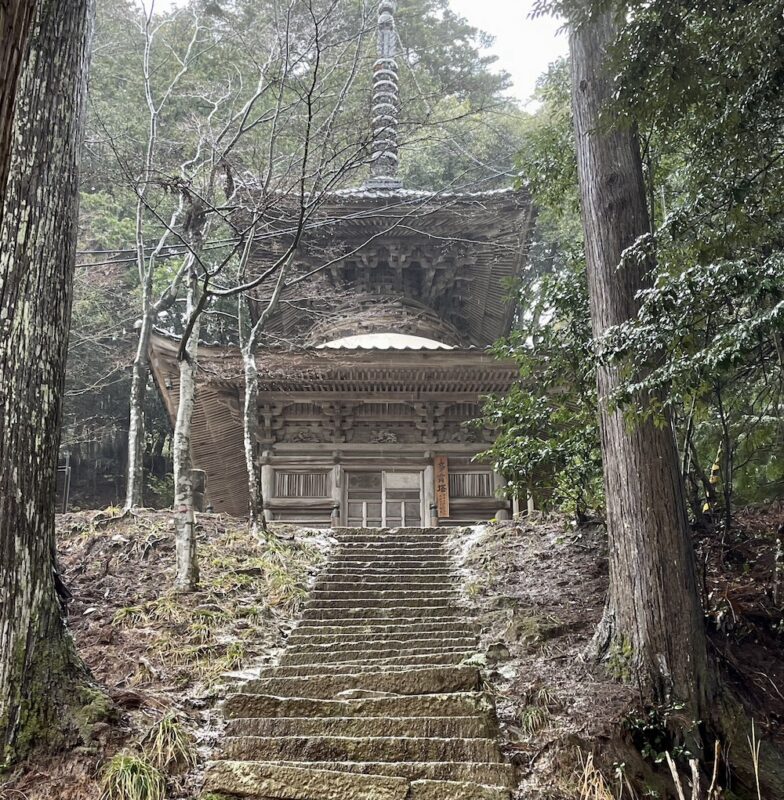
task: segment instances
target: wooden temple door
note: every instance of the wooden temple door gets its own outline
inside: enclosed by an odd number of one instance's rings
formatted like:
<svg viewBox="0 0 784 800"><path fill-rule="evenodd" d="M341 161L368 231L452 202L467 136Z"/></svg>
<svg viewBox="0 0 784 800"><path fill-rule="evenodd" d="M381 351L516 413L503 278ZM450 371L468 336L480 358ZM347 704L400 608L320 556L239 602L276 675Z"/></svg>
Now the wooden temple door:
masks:
<svg viewBox="0 0 784 800"><path fill-rule="evenodd" d="M347 472L345 507L347 508L346 523L349 527L420 527L422 523L422 472L382 472Z"/></svg>
<svg viewBox="0 0 784 800"><path fill-rule="evenodd" d="M422 472L384 472L382 476L383 494L384 527L421 527L422 523L421 501L422 497Z"/></svg>

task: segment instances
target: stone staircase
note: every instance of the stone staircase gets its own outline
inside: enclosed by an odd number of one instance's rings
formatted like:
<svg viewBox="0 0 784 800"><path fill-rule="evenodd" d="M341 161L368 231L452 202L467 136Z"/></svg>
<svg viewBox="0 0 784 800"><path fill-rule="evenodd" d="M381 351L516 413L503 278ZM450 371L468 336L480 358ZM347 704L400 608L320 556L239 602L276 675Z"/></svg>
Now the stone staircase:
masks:
<svg viewBox="0 0 784 800"><path fill-rule="evenodd" d="M513 769L503 762L497 742L492 703L482 691L479 670L462 663L477 651L477 629L457 606L453 576L444 547L446 529L342 529L335 532L340 544L314 587L298 627L292 632L278 666L265 669L224 702L227 726L218 759L208 764L206 790L233 796L285 800L509 800Z"/></svg>

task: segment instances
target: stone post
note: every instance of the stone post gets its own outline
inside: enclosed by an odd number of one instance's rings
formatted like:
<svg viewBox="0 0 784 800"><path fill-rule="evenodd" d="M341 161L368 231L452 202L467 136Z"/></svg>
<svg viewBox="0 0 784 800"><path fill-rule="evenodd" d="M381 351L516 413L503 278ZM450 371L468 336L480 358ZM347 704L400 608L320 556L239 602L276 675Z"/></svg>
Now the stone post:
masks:
<svg viewBox="0 0 784 800"><path fill-rule="evenodd" d="M423 524L433 527L438 527L438 522L437 509L435 497L435 471L432 463L429 463L425 466L423 478L424 483L423 488L423 501L425 516L423 520Z"/></svg>
<svg viewBox="0 0 784 800"><path fill-rule="evenodd" d="M267 463L263 463L261 467L261 474L262 494L264 502L264 517L267 522L273 521L273 513L269 505L270 500L274 495L274 470L271 464Z"/></svg>
<svg viewBox="0 0 784 800"><path fill-rule="evenodd" d="M339 463L335 463L332 468L332 480L331 493L332 505L330 523L332 528L339 527L341 523L342 484L342 468Z"/></svg>
<svg viewBox="0 0 784 800"><path fill-rule="evenodd" d="M198 469L191 469L191 475L194 510L202 513L205 509L206 481L206 471Z"/></svg>
<svg viewBox="0 0 784 800"><path fill-rule="evenodd" d="M499 504L495 515L495 519L501 521L506 521L510 519L508 505L508 501L500 496L506 488L506 482L502 476L497 472L493 472L493 486L494 494L499 501Z"/></svg>

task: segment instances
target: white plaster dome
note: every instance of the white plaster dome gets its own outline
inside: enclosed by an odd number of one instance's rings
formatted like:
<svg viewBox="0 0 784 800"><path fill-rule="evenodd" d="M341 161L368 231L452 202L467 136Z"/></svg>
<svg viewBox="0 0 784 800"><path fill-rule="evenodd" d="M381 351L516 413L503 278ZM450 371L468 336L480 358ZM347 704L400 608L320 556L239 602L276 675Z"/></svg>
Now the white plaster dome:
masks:
<svg viewBox="0 0 784 800"><path fill-rule="evenodd" d="M400 350L453 350L453 346L431 339L413 335L388 332L376 332L343 337L318 345L319 349L327 348L332 349Z"/></svg>

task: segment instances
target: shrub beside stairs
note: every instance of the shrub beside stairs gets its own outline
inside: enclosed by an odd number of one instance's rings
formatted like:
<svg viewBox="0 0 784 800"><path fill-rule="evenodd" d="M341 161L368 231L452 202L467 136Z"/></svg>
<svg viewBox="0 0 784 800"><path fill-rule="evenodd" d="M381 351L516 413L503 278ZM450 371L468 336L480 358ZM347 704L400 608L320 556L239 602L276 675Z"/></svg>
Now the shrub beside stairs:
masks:
<svg viewBox="0 0 784 800"><path fill-rule="evenodd" d="M285 800L510 800L513 774L500 753L492 701L482 692L479 670L463 663L477 652L477 628L456 605L455 581L444 545L447 529L398 529L341 529L336 532L339 544L306 603L302 620L291 634L278 666L268 668L227 698L224 708L227 726L218 757L207 766L206 790L231 796Z"/></svg>

